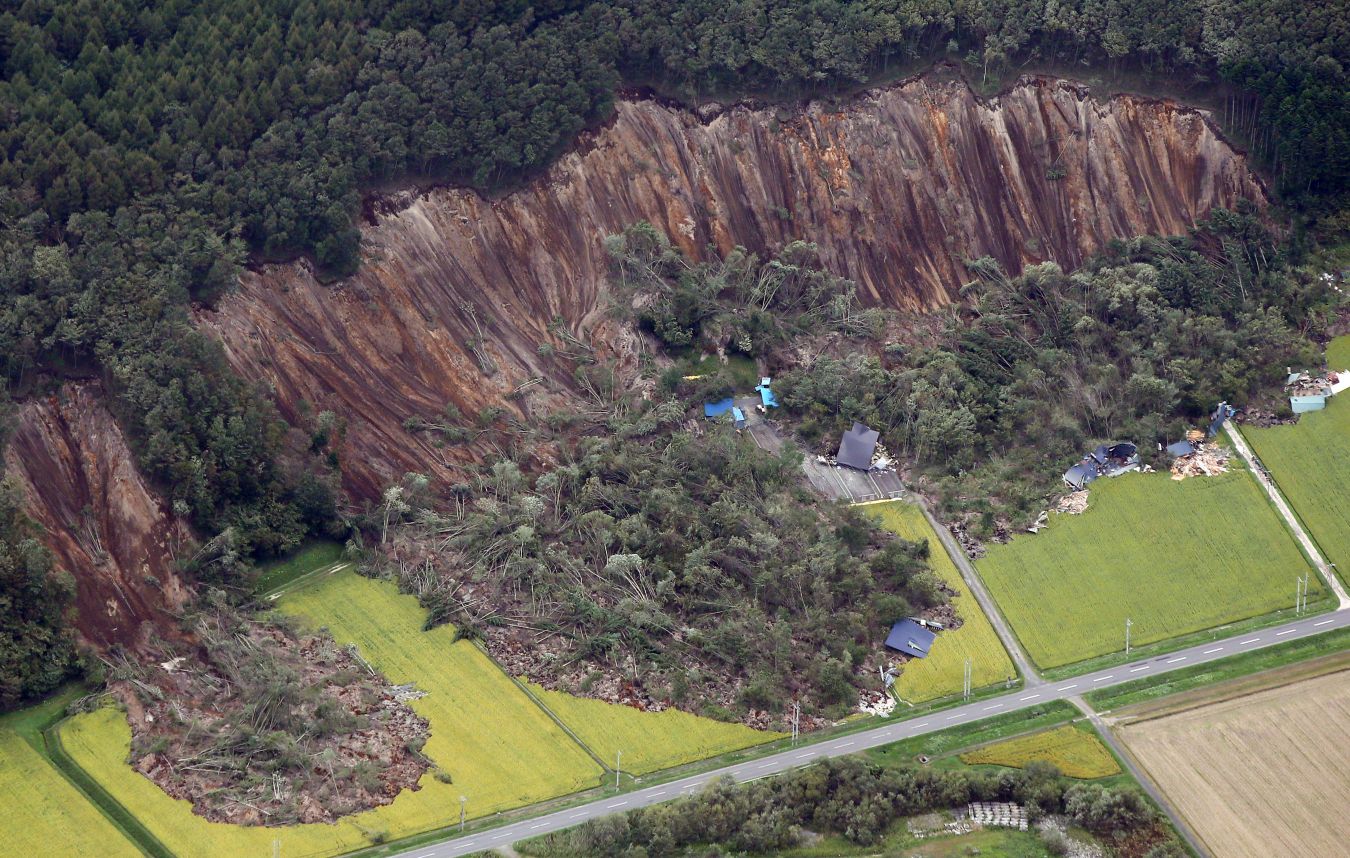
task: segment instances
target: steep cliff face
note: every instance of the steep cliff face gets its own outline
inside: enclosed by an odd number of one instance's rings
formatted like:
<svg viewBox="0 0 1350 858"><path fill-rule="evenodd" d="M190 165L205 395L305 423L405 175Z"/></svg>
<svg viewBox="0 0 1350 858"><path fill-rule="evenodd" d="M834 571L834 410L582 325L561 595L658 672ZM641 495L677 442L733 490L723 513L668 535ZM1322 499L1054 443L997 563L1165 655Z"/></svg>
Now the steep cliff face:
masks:
<svg viewBox="0 0 1350 858"><path fill-rule="evenodd" d="M69 384L44 399L26 401L19 409L16 431L5 450L6 470L24 492L27 513L45 528L45 541L61 567L73 574L76 584L77 629L86 640L103 648L114 643L136 647L152 627L162 633L172 628L172 613L183 606L189 594L174 570L172 558L179 547L192 548L188 531L174 520L139 474L121 431L107 410L97 384Z"/></svg>
<svg viewBox="0 0 1350 858"><path fill-rule="evenodd" d="M649 100L622 101L612 124L591 135L538 180L498 201L448 189L381 201L366 232L366 264L355 278L332 287L319 284L303 264L270 267L244 276L240 290L199 320L219 337L239 372L272 385L287 417L299 417L301 400L348 419L344 468L347 490L367 498L406 470L452 476L455 464L482 451L437 447L401 428L408 416L435 414L449 401L469 415L485 405L505 404L523 416L571 386L567 366L538 352L541 344L565 345L549 325L556 317L570 334L588 331L601 347L623 352L622 330L603 319L607 263L601 239L638 220L651 220L694 257L740 245L766 252L796 238L814 241L829 269L858 281L868 302L899 308L926 309L948 302L966 278L961 260L992 255L1010 270L1050 258L1071 269L1110 239L1144 233L1180 234L1213 207L1267 201L1260 183L1199 113L1170 102L1122 96L1102 103L1069 83L1028 79L997 99L981 101L960 81L931 74L833 106L818 103L799 113L736 107L708 119ZM533 379L543 380L509 403L502 398Z"/></svg>

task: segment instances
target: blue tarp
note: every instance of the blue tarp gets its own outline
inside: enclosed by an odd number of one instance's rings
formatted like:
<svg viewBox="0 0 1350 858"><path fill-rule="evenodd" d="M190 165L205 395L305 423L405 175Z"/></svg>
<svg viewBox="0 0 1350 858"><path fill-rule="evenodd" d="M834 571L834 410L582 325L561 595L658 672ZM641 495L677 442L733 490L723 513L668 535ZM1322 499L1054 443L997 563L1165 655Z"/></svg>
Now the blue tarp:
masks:
<svg viewBox="0 0 1350 858"><path fill-rule="evenodd" d="M716 402L707 402L704 406L704 411L705 417L717 417L727 413L734 407L734 400L730 397Z"/></svg>
<svg viewBox="0 0 1350 858"><path fill-rule="evenodd" d="M913 619L903 619L894 624L885 642L886 646L916 657L925 657L931 648L936 636L935 632L925 627Z"/></svg>
<svg viewBox="0 0 1350 858"><path fill-rule="evenodd" d="M1188 441L1182 440L1167 446L1166 450L1168 454L1174 457L1181 457L1194 453L1197 449Z"/></svg>
<svg viewBox="0 0 1350 858"><path fill-rule="evenodd" d="M1292 411L1297 414L1323 409L1326 405L1326 396L1320 395L1314 396L1294 396L1290 397L1290 403Z"/></svg>
<svg viewBox="0 0 1350 858"><path fill-rule="evenodd" d="M746 424L745 416L742 410L738 407L733 407L732 412L734 423L737 428L743 428Z"/></svg>
<svg viewBox="0 0 1350 858"><path fill-rule="evenodd" d="M770 379L766 378L761 380L761 384L754 389L760 393L762 401L763 407L779 407L779 404L774 393L770 387Z"/></svg>

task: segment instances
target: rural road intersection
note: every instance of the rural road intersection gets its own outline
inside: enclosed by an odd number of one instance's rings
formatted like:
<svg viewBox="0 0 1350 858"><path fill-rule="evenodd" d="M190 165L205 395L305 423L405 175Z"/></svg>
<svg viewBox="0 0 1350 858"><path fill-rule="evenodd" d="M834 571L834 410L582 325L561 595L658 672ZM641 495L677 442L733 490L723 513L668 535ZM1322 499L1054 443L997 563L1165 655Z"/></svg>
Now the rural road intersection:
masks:
<svg viewBox="0 0 1350 858"><path fill-rule="evenodd" d="M696 791L714 778L729 776L741 782L779 773L828 757L842 756L921 735L1063 699L1246 652L1350 626L1350 610L1308 617L1283 625L1247 632L1220 640L1054 682L1046 682L995 697L804 746L624 794L598 799L589 803L400 853L400 858L453 858L574 826L590 819L667 801Z"/></svg>

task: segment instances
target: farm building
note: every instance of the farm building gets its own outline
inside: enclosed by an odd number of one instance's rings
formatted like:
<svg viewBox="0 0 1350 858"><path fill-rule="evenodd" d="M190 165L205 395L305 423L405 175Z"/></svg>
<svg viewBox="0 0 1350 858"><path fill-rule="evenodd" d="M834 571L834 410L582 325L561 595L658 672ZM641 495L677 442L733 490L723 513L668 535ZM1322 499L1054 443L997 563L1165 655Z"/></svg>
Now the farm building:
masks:
<svg viewBox="0 0 1350 858"><path fill-rule="evenodd" d="M714 418L722 416L732 410L734 406L734 400L730 396L715 402L706 402L704 405L704 416L707 418Z"/></svg>
<svg viewBox="0 0 1350 858"><path fill-rule="evenodd" d="M1112 477L1139 469L1140 463L1135 444L1122 442L1111 445L1100 445L1064 473L1063 480L1070 488L1076 491L1085 488L1087 484L1102 476Z"/></svg>
<svg viewBox="0 0 1350 858"><path fill-rule="evenodd" d="M888 647L911 656L921 658L927 656L936 637L936 632L911 617L895 622L884 644Z"/></svg>
<svg viewBox="0 0 1350 858"><path fill-rule="evenodd" d="M854 421L852 428L843 434L836 459L839 464L865 471L870 470L879 438L879 432Z"/></svg>
<svg viewBox="0 0 1350 858"><path fill-rule="evenodd" d="M766 409L770 407L780 407L775 394L771 388L771 378L763 377L760 383L755 389L761 396L761 409Z"/></svg>

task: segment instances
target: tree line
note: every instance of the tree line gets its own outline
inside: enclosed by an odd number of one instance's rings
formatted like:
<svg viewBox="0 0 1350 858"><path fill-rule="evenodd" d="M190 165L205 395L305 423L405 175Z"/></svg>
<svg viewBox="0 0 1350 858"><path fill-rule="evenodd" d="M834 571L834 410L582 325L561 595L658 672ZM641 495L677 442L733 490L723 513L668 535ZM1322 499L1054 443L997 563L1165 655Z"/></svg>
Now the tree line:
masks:
<svg viewBox="0 0 1350 858"><path fill-rule="evenodd" d="M361 261L354 218L362 189L419 175L499 190L543 167L587 124L605 117L620 85L650 85L691 98L752 93L783 96L840 91L904 62L954 50L989 72L1034 55L1151 66L1223 77L1254 97L1249 134L1271 142L1286 189L1321 204L1344 195L1347 171L1345 8L1335 3L1306 8L1292 0L1246 0L1240 15L1201 0L1134 2L1094 0L1047 5L1021 0L930 0L860 4L832 0L468 2L296 0L169 0L151 5L124 0L25 0L0 11L0 346L6 382L18 397L71 373L101 376L141 466L204 535L227 531L240 557L288 550L308 532L333 526L332 469L312 426L291 431L251 385L233 377L217 349L190 326L187 303L212 302L231 286L245 258L310 254L327 275L350 274Z"/></svg>
<svg viewBox="0 0 1350 858"><path fill-rule="evenodd" d="M1165 827L1155 809L1135 790L1069 782L1050 764L1032 763L1023 769L998 772L884 766L850 757L825 761L775 777L736 785L728 779L715 781L699 793L667 803L592 820L575 827L514 844L522 854L544 858L634 858L638 856L721 855L727 848L735 853L773 854L802 845L804 832L837 834L862 847L879 843L896 820L937 810L960 808L971 801L1023 803L1033 821L1047 814L1064 814L1073 823L1113 843L1145 840L1146 858L1179 858L1188 852ZM1047 835L1046 847L1064 855L1062 839Z"/></svg>

